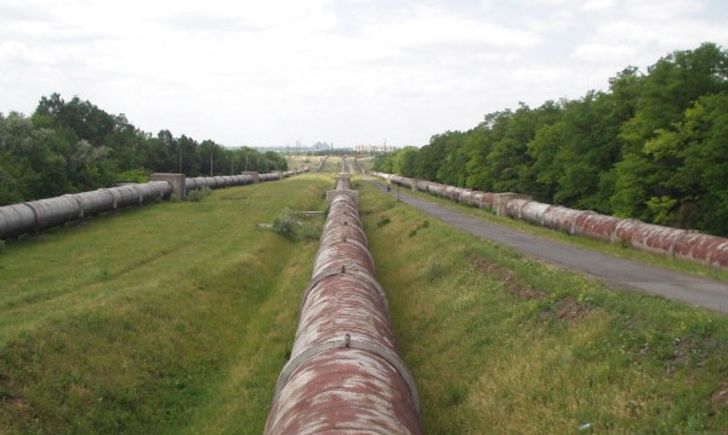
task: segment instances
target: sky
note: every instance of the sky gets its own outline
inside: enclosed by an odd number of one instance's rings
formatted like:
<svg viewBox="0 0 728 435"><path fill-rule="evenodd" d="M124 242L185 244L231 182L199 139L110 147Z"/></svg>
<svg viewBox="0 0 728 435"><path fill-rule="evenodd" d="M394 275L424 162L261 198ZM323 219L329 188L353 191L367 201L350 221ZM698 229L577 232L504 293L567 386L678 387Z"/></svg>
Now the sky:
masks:
<svg viewBox="0 0 728 435"><path fill-rule="evenodd" d="M582 97L589 89L608 89L608 79L631 64L644 69L672 51L695 48L707 40L728 48L728 2L724 0L416 0L344 0L188 1L0 0L0 112L32 113L41 97L58 91L67 100L76 95L113 114L124 113L137 128L154 133L162 129L231 146L282 146L326 141L342 148L359 144L426 145L433 134L476 127L486 113L516 107L521 101L535 108L547 100Z"/></svg>

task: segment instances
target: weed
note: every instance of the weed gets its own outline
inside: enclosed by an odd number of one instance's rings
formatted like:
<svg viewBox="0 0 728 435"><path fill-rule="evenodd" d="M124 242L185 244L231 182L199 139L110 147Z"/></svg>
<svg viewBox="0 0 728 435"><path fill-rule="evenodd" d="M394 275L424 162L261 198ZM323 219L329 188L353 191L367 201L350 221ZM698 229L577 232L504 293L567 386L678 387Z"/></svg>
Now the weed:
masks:
<svg viewBox="0 0 728 435"><path fill-rule="evenodd" d="M304 240L319 240L321 236L322 230L322 226L319 222L313 221L308 221L303 223L300 228L300 232L301 236Z"/></svg>
<svg viewBox="0 0 728 435"><path fill-rule="evenodd" d="M429 220L425 220L420 223L418 223L417 227L409 232L407 236L411 238L417 235L418 231L421 229L425 229L429 227Z"/></svg>
<svg viewBox="0 0 728 435"><path fill-rule="evenodd" d="M190 191L187 195L185 199L187 201L194 202L198 202L207 196L211 194L211 189L205 185L204 187Z"/></svg>
<svg viewBox="0 0 728 435"><path fill-rule="evenodd" d="M444 398L445 405L448 407L455 407L463 403L467 396L467 389L459 384L448 384L445 391Z"/></svg>
<svg viewBox="0 0 728 435"><path fill-rule="evenodd" d="M272 224L272 228L274 232L280 235L286 239L290 241L295 241L298 239L297 230L297 226L300 226L300 222L296 219L289 213L285 213L275 217Z"/></svg>
<svg viewBox="0 0 728 435"><path fill-rule="evenodd" d="M380 228L390 223L391 223L391 221L389 217L383 216L377 223L377 227Z"/></svg>
<svg viewBox="0 0 728 435"><path fill-rule="evenodd" d="M1 253L6 249L6 245L4 240L0 240L0 253Z"/></svg>
<svg viewBox="0 0 728 435"><path fill-rule="evenodd" d="M446 275L447 271L444 265L437 261L433 261L430 265L427 270L426 277L429 282L433 282L438 280L442 278Z"/></svg>
<svg viewBox="0 0 728 435"><path fill-rule="evenodd" d="M322 222L317 218L313 218L309 220L300 220L296 214L289 209L286 209L285 212L274 218L272 225L272 230L288 240L294 242L300 240L319 240L322 230Z"/></svg>
<svg viewBox="0 0 728 435"><path fill-rule="evenodd" d="M103 280L107 279L110 275L109 270L106 268L100 268L98 271L97 276L99 280Z"/></svg>

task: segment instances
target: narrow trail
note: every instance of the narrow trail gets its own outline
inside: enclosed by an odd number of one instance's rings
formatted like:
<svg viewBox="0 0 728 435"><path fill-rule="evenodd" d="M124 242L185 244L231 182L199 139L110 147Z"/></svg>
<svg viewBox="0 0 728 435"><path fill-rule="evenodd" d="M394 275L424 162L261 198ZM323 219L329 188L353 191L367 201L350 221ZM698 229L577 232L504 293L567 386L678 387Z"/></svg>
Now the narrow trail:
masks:
<svg viewBox="0 0 728 435"><path fill-rule="evenodd" d="M622 289L626 288L706 308L723 313L728 313L728 285L717 281L693 276L612 256L607 254L572 246L518 231L499 225L491 223L450 210L400 191L399 196L400 200L442 221L480 237L514 248L530 257L556 264L570 270L600 278L615 288ZM368 181L379 190L386 192L386 185L377 181Z"/></svg>

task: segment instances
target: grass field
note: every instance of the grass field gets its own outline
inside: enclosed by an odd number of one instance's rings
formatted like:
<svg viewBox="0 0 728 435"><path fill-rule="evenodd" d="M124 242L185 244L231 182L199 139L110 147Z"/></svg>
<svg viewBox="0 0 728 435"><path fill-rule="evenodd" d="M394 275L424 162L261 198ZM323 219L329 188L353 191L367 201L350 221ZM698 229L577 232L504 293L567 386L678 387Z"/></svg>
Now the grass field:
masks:
<svg viewBox="0 0 728 435"><path fill-rule="evenodd" d="M333 173L335 174L341 172L341 157L332 155L328 156L324 165L321 172L326 173Z"/></svg>
<svg viewBox="0 0 728 435"><path fill-rule="evenodd" d="M361 157L357 159L359 164L365 171L371 171L373 168L374 161L374 157Z"/></svg>
<svg viewBox="0 0 728 435"><path fill-rule="evenodd" d="M273 183L217 190L200 202L158 203L6 244L0 258L0 433L261 433L271 399L272 389L293 343L300 294L307 285L317 240L289 241L255 224L272 220L286 209L324 209L323 192L334 183L330 174L301 176ZM586 278L522 258L514 252L480 240L438 222L356 180L362 192L361 212L380 279L389 296L392 318L402 355L418 382L426 434L505 433L577 433L582 426L595 433L722 433L728 424L728 320L722 316L653 297L613 292Z"/></svg>
<svg viewBox="0 0 728 435"><path fill-rule="evenodd" d="M564 243L605 253L646 264L654 265L673 270L698 276L706 277L728 283L728 270L708 266L695 262L644 252L632 248L607 243L583 237L570 235L566 233L534 225L527 222L515 220L505 216L498 216L488 210L480 209L464 205L423 192L416 192L409 189L401 188L403 193L435 203L446 208L470 215L494 223L542 237L559 241ZM379 179L370 178L379 182L385 182Z"/></svg>
<svg viewBox="0 0 728 435"><path fill-rule="evenodd" d="M293 339L300 294L308 282L316 241L289 242L273 232L256 228L257 222L270 222L287 207L295 209L324 209L323 193L333 182L331 176L306 175L272 183L219 190L199 202L161 203L93 219L83 226L73 226L7 244L0 259L0 433L261 433L273 388Z"/></svg>
<svg viewBox="0 0 728 435"><path fill-rule="evenodd" d="M319 156L295 155L287 155L286 158L288 164L288 168L292 170L308 166L311 170L315 170L317 167L321 157Z"/></svg>
<svg viewBox="0 0 728 435"><path fill-rule="evenodd" d="M418 383L426 434L526 433L724 433L728 423L728 318L655 297L612 291L590 279L523 258L511 249L503 248L461 232L383 194L361 180L354 183L362 192L362 214L381 283L387 291L400 350Z"/></svg>

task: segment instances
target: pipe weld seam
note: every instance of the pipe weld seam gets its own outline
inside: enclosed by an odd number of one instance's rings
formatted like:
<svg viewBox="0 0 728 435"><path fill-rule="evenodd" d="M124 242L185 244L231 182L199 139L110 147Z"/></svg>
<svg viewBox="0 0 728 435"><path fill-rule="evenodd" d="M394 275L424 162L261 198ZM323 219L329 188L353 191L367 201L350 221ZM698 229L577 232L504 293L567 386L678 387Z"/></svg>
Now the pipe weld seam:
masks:
<svg viewBox="0 0 728 435"><path fill-rule="evenodd" d="M33 213L34 217L34 231L38 232L40 229L40 219L39 214L34 205L30 202L24 202L23 204L30 208Z"/></svg>
<svg viewBox="0 0 728 435"><path fill-rule="evenodd" d="M309 348L302 352L293 359L288 361L281 372L277 381L274 394L273 403L276 403L281 391L294 371L309 359L317 355L332 349L353 349L360 350L374 354L389 363L402 378L407 385L416 412L419 417L420 413L420 403L417 388L413 377L399 356L392 350L373 342L351 339L348 333L345 338L330 340Z"/></svg>
<svg viewBox="0 0 728 435"><path fill-rule="evenodd" d="M386 310L385 316L389 317L389 307L385 292L383 288L371 275L368 271L357 266L347 265L344 271L338 268L331 270L324 270L313 278L304 292L299 307L299 312L302 312L309 295L316 286L326 279L339 275L346 275L367 283L373 285L379 294L384 306ZM365 273L353 273L353 271L361 271ZM300 322L300 315L299 317L299 324Z"/></svg>
<svg viewBox="0 0 728 435"><path fill-rule="evenodd" d="M321 246L314 259L314 264L317 264L321 255L324 252L333 246L347 243L350 244L355 245L363 251L365 252L369 260L373 270L375 269L375 265L374 260L366 245L359 241L355 239L343 239L333 241Z"/></svg>

